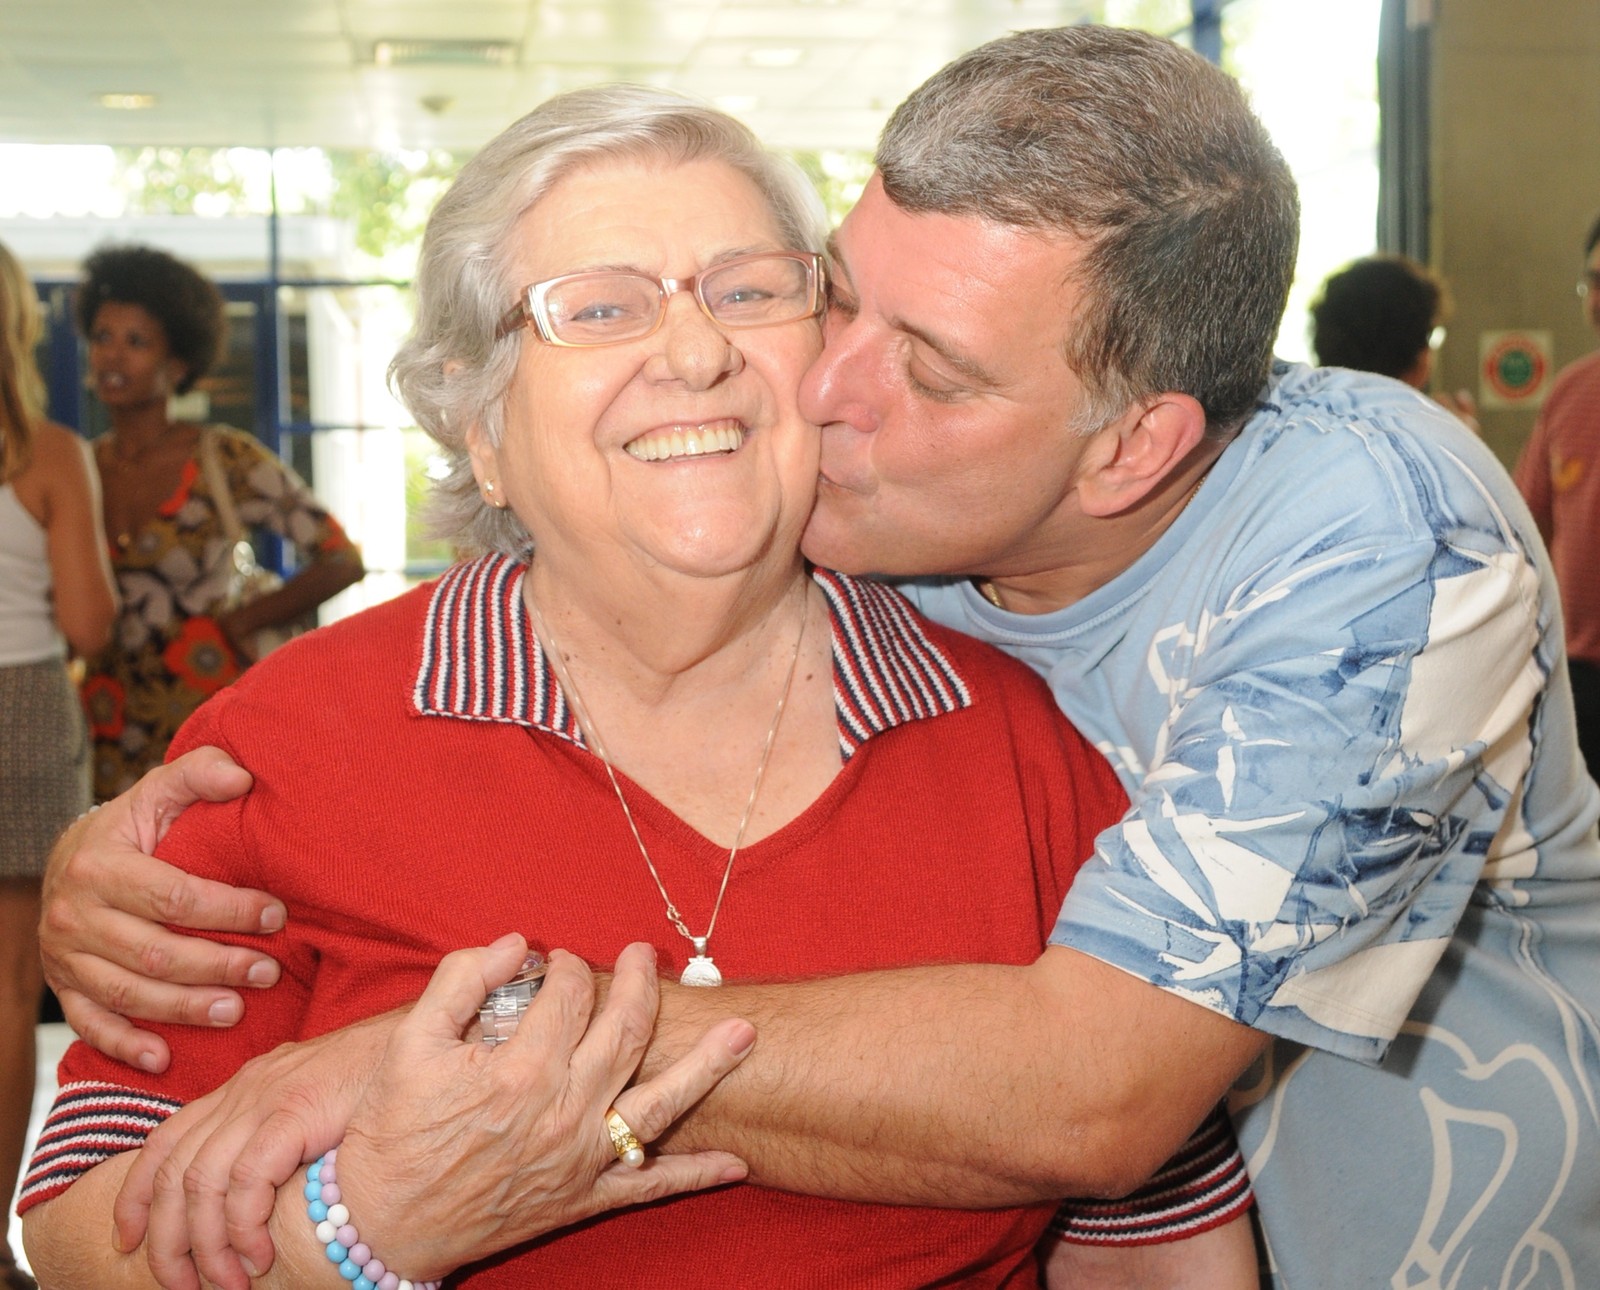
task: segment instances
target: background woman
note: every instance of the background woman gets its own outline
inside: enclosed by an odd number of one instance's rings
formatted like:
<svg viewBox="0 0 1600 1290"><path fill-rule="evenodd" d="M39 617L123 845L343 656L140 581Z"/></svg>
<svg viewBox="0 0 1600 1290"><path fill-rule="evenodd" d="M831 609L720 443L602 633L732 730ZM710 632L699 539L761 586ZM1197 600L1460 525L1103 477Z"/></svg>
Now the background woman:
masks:
<svg viewBox="0 0 1600 1290"><path fill-rule="evenodd" d="M123 604L111 647L92 660L82 692L94 740L94 789L98 801L114 796L163 758L170 739L191 711L254 660L253 636L264 628L296 622L364 574L358 551L293 471L252 437L226 428L171 420L168 399L188 392L218 359L225 335L224 303L216 287L188 264L152 247L122 246L97 250L86 263L76 305L79 328L87 341L91 386L109 415L111 431L94 442L104 488L105 523ZM231 604L237 576L226 502L220 510L215 496L225 486L242 531L270 530L293 544L302 567L277 590L237 606Z"/></svg>
<svg viewBox="0 0 1600 1290"><path fill-rule="evenodd" d="M440 506L455 541L486 552L426 586L283 649L195 715L178 744L221 744L256 775L248 797L186 813L167 837L167 853L199 874L274 889L290 910L275 949L285 974L233 1030L167 1030L174 1057L167 1077L140 1076L75 1045L24 1196L31 1258L66 1283L139 1284L143 1263L95 1244L131 1161L96 1146L91 1096L156 1121L280 1040L330 1033L347 1052L376 1051L375 1032L336 1029L415 995L443 951L515 926L602 963L638 937L684 982L829 974L933 960L1031 962L1041 951L1061 896L1097 831L1124 809L1114 778L1029 671L982 645L924 623L888 588L806 568L797 550L817 482L818 438L795 402L800 376L819 351L823 280L816 196L729 117L655 91L614 87L555 98L490 143L464 170L431 219L417 276L418 322L393 371L411 410L451 457ZM592 1081L572 1042L589 1006L564 955L512 1040L492 1050L461 1035L484 991L515 968L520 940L449 964L393 1038L346 1125L336 1174L363 1259L429 1279L465 1265L463 1285L1035 1286L1035 1249L1052 1204L973 1211L857 1204L858 1179L819 1179L820 1197L745 1185L611 1214L538 1238L626 1199L628 1133L607 1133L610 1108L646 1143L684 1106L627 1083L625 1060ZM154 1213L143 1253L171 1285L194 1285L189 1249L209 1282L242 1285L222 1234ZM322 1254L295 1183L277 1191L271 1284L311 1284ZM670 1193L693 1182L667 1155L640 1171Z"/></svg>
<svg viewBox="0 0 1600 1290"><path fill-rule="evenodd" d="M73 432L43 419L43 386L33 362L40 324L35 290L9 249L0 244L0 1194L9 1197L16 1184L32 1102L36 1059L34 1039L43 982L38 957L39 881L50 846L63 827L90 804L86 729L65 664L67 649L85 655L107 642L116 607L100 515L95 474L86 447ZM0 1286L20 1290L34 1283L16 1268L9 1246L0 1238Z"/></svg>

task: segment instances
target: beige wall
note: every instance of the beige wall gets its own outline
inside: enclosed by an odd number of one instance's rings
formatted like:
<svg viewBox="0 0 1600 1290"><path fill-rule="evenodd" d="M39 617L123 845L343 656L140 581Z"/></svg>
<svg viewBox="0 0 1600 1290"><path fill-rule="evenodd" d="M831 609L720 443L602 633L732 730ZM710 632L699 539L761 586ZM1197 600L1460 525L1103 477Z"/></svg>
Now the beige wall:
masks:
<svg viewBox="0 0 1600 1290"><path fill-rule="evenodd" d="M1477 388L1478 342L1482 331L1533 327L1552 331L1557 368L1588 352L1598 342L1585 323L1573 290L1582 266L1582 240L1600 209L1600 0L1433 0L1432 67L1432 264L1450 283L1457 303L1435 379L1435 389ZM1532 427L1533 411L1482 411L1485 437L1509 465Z"/></svg>

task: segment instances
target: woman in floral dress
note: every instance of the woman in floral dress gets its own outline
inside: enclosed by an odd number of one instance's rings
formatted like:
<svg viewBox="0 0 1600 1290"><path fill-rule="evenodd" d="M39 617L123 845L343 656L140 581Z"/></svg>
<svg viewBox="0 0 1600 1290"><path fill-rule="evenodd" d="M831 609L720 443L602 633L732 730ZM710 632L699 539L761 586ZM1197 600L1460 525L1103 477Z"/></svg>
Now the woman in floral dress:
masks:
<svg viewBox="0 0 1600 1290"><path fill-rule="evenodd" d="M292 469L252 437L231 429L170 420L168 398L186 392L210 369L221 349L225 328L224 302L213 284L184 262L151 247L121 246L99 250L87 261L77 303L78 325L88 344L90 384L108 412L112 429L94 444L103 484L105 524L123 607L110 646L89 663L82 692L94 743L93 776L97 801L115 796L161 760L174 732L204 699L237 677L254 658L257 633L301 620L320 604L364 575L359 552ZM294 545L301 564L296 575L268 594L236 604L235 531L270 530Z"/></svg>

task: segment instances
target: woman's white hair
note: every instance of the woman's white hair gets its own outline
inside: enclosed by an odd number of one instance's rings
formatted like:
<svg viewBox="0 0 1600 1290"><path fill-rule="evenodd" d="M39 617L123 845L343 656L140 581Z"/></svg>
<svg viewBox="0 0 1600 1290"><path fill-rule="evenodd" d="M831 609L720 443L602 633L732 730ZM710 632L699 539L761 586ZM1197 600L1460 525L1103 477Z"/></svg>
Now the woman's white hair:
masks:
<svg viewBox="0 0 1600 1290"><path fill-rule="evenodd" d="M512 511L489 507L479 494L465 447L466 430L477 424L495 445L503 433L503 402L516 367L523 330L496 341L497 325L526 283L511 280L508 243L517 220L572 170L596 161L644 157L671 164L711 158L749 177L765 197L790 249L822 250L827 221L816 191L796 165L766 149L746 126L720 111L673 92L637 86L614 85L577 90L549 100L504 130L468 162L432 213L423 240L415 282L416 324L389 367L390 383L420 425L445 449L449 472L436 482L428 511L431 530L467 551L526 552L531 539Z"/></svg>

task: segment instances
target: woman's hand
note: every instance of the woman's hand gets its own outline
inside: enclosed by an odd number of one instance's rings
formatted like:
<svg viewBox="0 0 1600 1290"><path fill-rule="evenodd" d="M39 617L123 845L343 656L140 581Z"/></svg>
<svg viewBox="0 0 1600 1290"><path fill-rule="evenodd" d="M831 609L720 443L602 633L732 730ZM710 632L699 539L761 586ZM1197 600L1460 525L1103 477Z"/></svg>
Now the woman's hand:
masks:
<svg viewBox="0 0 1600 1290"><path fill-rule="evenodd" d="M405 1011L397 1010L302 1043L287 1043L246 1063L226 1084L184 1107L150 1134L128 1172L112 1207L117 1249L131 1252L143 1241L151 1272L166 1290L198 1290L197 1268L207 1283L233 1290L245 1290L252 1266L263 1272L274 1262L274 1249L266 1227L280 1186L291 1182L300 1166L339 1142Z"/></svg>
<svg viewBox="0 0 1600 1290"><path fill-rule="evenodd" d="M594 985L583 962L560 952L513 1040L492 1050L476 1039L476 1010L490 989L510 978L520 964L526 942L513 935L488 948L449 955L410 1015L391 1013L304 1043L287 1044L246 1064L228 1083L174 1115L147 1139L113 1207L119 1250L145 1243L152 1272L167 1290L196 1290L200 1278L225 1290L246 1290L250 1276L272 1267L275 1254L267 1227L278 1189L342 1137L341 1177L359 1176L353 1196L365 1197L364 1181L395 1165L414 1171L412 1186L430 1197L427 1208L454 1235L484 1243L476 1253L463 1244L460 1262L606 1209L743 1178L744 1163L723 1153L661 1157L637 1172L618 1167L603 1128L580 1142L558 1119L587 1113L584 1096L625 1085L653 1028L656 999L653 952L645 945L624 951L608 1000L590 1026ZM642 1141L651 1141L739 1062L755 1037L749 1024L735 1019L715 1026L676 1065L612 1100ZM455 1167L496 1188L500 1206L527 1206L519 1213L474 1214L472 1224L449 1218L447 1172ZM366 1238L385 1260L380 1215L395 1195L373 1202ZM464 1137L484 1127L470 1108L480 1108L495 1139L487 1148ZM362 1141L390 1156L386 1164L370 1168L362 1162ZM361 1120L382 1119L364 1139L353 1119L359 1105ZM436 1156L435 1137L457 1142ZM454 1203L471 1208L480 1202L465 1194ZM410 1229L416 1217L395 1211ZM612 1102L601 1102L596 1126ZM459 1038L470 1021L473 1040Z"/></svg>
<svg viewBox="0 0 1600 1290"><path fill-rule="evenodd" d="M278 979L278 964L261 953L169 932L163 924L245 933L276 931L284 925L284 905L266 894L199 879L150 856L178 813L197 800L231 800L249 789L251 776L217 749L201 747L147 773L131 790L69 827L54 849L44 879L40 942L45 974L74 1030L92 1046L121 1061L159 1074L171 1058L164 1040L135 1026L127 1018L212 1026L232 1025L242 1016L243 1001L233 988L270 986Z"/></svg>
<svg viewBox="0 0 1600 1290"><path fill-rule="evenodd" d="M215 620L218 629L232 651L241 668L246 669L258 660L254 639L262 624L246 621L251 616L249 604L217 616Z"/></svg>
<svg viewBox="0 0 1600 1290"><path fill-rule="evenodd" d="M448 955L408 1019L396 1028L381 1066L347 1131L338 1160L340 1188L362 1238L386 1264L413 1279L442 1277L458 1267L605 1210L743 1179L748 1171L741 1159L722 1152L650 1157L640 1170L620 1165L603 1123L613 1105L642 1143L651 1142L735 1067L754 1044L754 1027L736 1018L714 1025L687 1056L654 1078L628 1088L652 1034L658 1001L654 948L634 943L620 955L609 994L597 1014L593 977L580 959L556 950L541 988L511 1040L495 1047L461 1037L488 991L510 979L523 961L524 941L511 935L489 947Z"/></svg>

